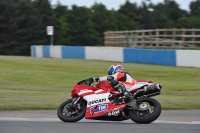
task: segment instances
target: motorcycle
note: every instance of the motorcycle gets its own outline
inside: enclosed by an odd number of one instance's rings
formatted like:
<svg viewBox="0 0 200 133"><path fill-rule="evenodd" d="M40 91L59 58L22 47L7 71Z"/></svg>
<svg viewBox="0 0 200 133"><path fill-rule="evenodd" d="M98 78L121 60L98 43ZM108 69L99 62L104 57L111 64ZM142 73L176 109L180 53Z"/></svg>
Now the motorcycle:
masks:
<svg viewBox="0 0 200 133"><path fill-rule="evenodd" d="M139 80L136 85L128 90L134 97L135 99L134 101L125 99L124 96L117 91L113 88L111 86L109 81L97 83L94 87L93 82L90 78L81 81L76 84L73 88L71 92L71 98L64 102L58 107L57 114L59 119L64 122L76 122L84 118L87 119L99 120L116 121L121 121L131 119L134 123L146 124L150 123L156 120L160 116L161 112L161 106L159 102L155 99L150 97L155 96L161 94L162 86L151 81L147 80ZM157 88L149 87L145 87L149 85L157 85ZM137 108L134 107L136 104ZM134 103L135 100L135 105Z"/></svg>

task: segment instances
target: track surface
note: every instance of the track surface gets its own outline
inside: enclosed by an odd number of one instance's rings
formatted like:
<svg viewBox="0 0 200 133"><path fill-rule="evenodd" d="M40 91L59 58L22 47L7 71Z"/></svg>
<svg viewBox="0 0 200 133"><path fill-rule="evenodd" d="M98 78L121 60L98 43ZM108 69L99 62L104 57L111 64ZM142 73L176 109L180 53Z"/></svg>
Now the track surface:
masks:
<svg viewBox="0 0 200 133"><path fill-rule="evenodd" d="M41 111L12 111L0 112L0 133L93 133L91 132L100 133L130 133L177 133L200 133L200 110L196 110L182 111L178 110L166 111L162 111L161 116L157 120L150 124L136 124L129 120L120 122L109 122L105 121L87 120L84 119L76 123L65 123L61 121L57 118L56 111L54 110L47 111L43 110Z"/></svg>

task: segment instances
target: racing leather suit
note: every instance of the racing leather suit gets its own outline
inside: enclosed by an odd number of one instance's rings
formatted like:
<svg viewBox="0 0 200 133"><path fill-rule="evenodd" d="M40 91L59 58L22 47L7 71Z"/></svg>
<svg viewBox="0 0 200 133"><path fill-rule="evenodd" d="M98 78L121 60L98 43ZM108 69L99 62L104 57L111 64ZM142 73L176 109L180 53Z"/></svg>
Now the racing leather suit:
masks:
<svg viewBox="0 0 200 133"><path fill-rule="evenodd" d="M136 84L136 81L129 73L125 72L121 72L119 73L114 73L116 74L109 76L111 75L107 76L99 77L99 81L102 82L100 81L105 81L110 80L111 82L111 86L118 91L128 98L128 97L132 96L130 92L128 91L127 90ZM113 78L111 79L108 78Z"/></svg>

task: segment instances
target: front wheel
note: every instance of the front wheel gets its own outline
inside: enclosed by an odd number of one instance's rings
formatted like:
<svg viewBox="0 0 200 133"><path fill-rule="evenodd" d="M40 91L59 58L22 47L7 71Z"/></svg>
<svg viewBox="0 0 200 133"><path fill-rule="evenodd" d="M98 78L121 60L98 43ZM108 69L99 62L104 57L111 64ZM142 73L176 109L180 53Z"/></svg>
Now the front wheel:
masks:
<svg viewBox="0 0 200 133"><path fill-rule="evenodd" d="M57 114L60 120L62 120L64 122L76 122L80 120L85 116L86 108L86 103L82 101L81 103L78 103L74 105L73 103L72 105L72 99L70 99L62 103L59 107L57 111Z"/></svg>
<svg viewBox="0 0 200 133"><path fill-rule="evenodd" d="M137 123L146 124L150 123L154 121L160 116L161 112L161 107L160 103L156 100L152 98L146 97L144 98L140 98L137 100L138 110L129 110L129 115L132 121L136 122Z"/></svg>

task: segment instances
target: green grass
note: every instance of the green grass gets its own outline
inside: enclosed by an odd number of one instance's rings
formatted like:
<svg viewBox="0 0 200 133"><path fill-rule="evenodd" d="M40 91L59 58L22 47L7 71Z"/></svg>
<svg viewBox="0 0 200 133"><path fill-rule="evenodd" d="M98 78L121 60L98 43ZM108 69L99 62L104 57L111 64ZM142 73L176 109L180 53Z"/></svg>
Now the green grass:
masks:
<svg viewBox="0 0 200 133"><path fill-rule="evenodd" d="M56 109L64 101L70 97L70 91L74 84L81 80L89 77L100 76L106 75L108 67L115 62L98 61L90 60L66 59L44 58L18 57L20 56L0 56L0 110L15 110L38 109ZM125 70L134 76L136 80L143 79L148 79L163 85L163 91L161 95L155 97L155 99L159 100L161 104L163 109L200 109L200 68L174 67L170 66L150 65L131 63L121 63L125 68Z"/></svg>

